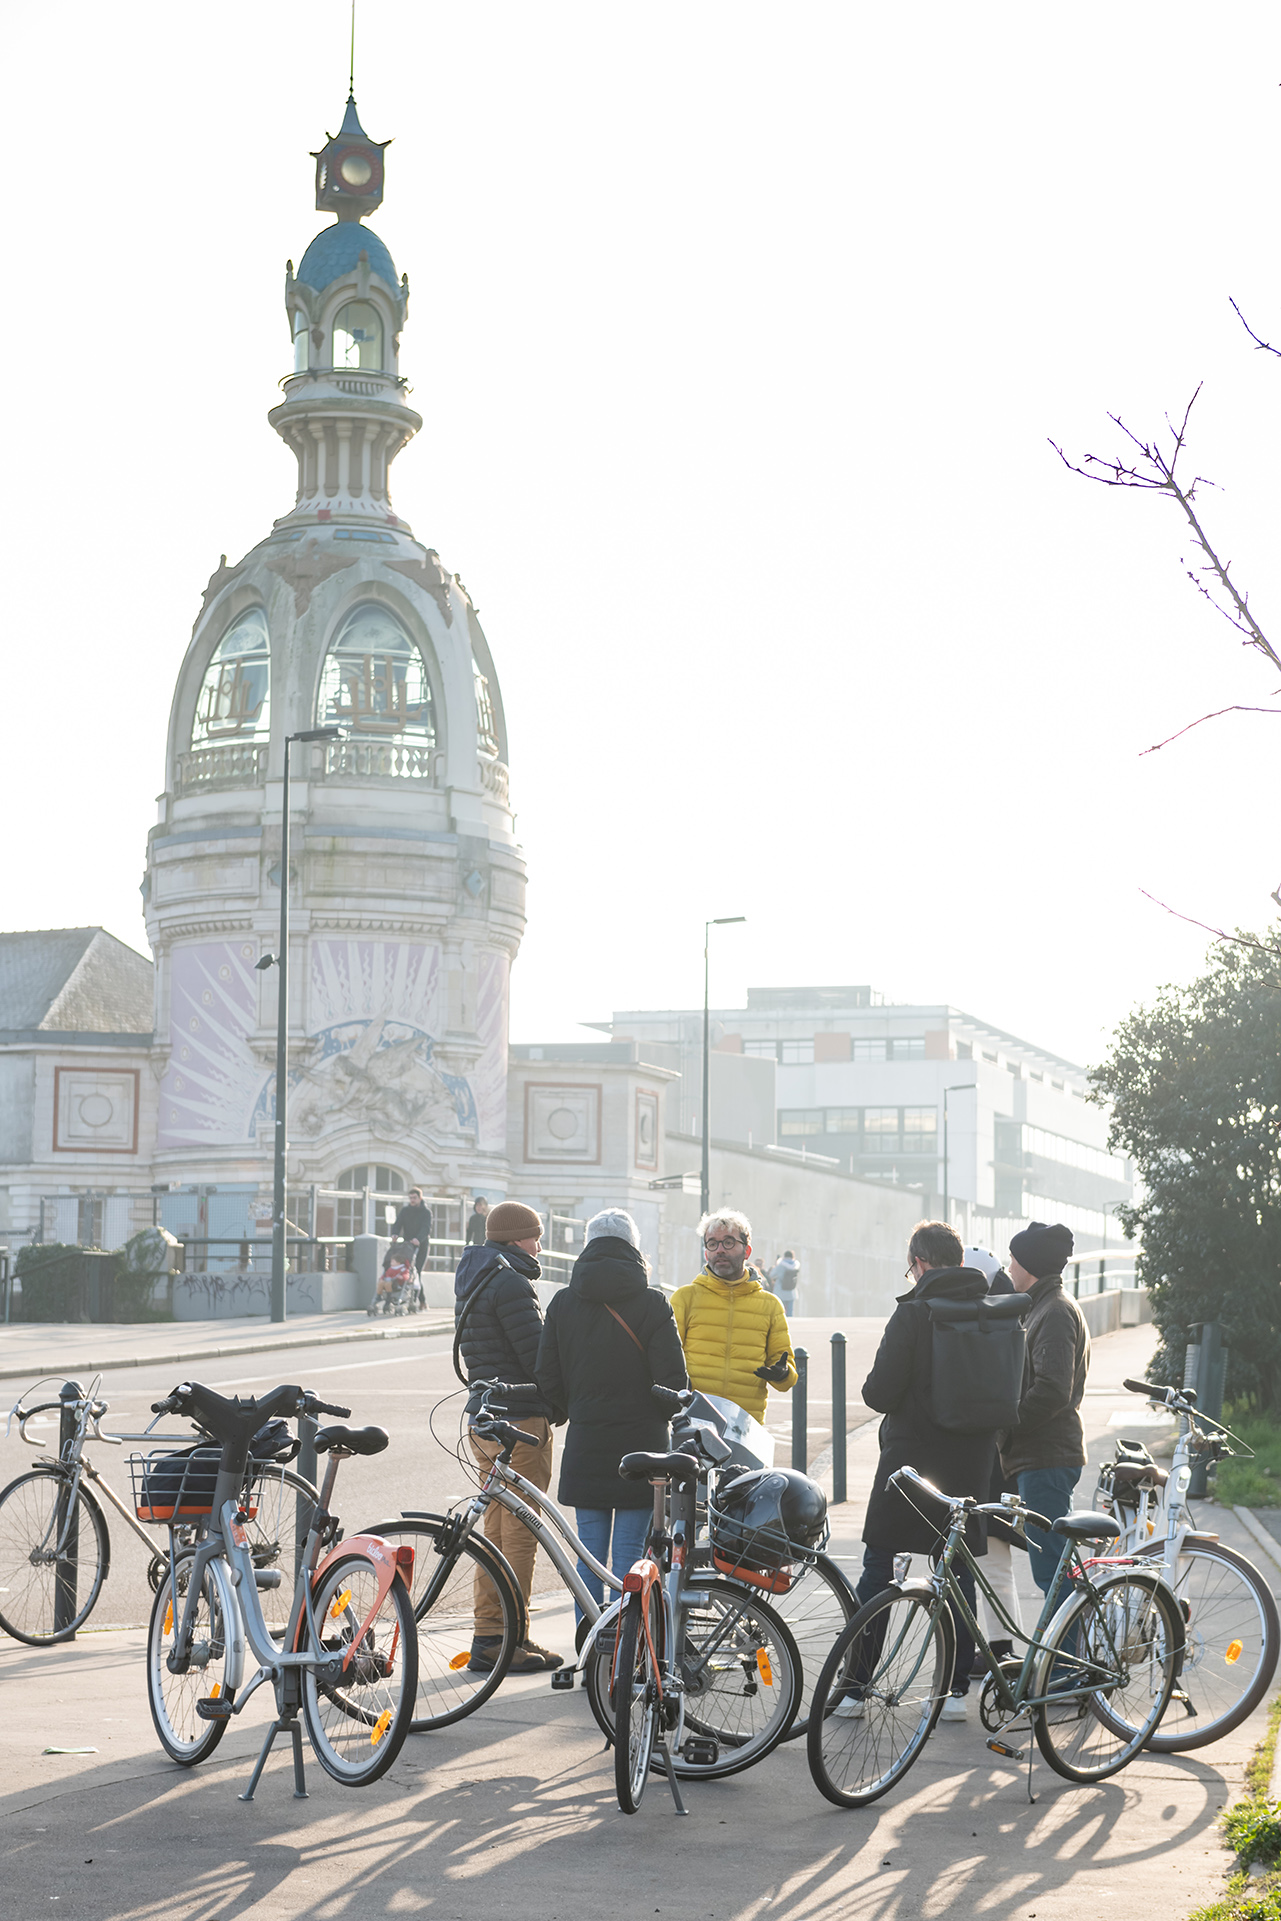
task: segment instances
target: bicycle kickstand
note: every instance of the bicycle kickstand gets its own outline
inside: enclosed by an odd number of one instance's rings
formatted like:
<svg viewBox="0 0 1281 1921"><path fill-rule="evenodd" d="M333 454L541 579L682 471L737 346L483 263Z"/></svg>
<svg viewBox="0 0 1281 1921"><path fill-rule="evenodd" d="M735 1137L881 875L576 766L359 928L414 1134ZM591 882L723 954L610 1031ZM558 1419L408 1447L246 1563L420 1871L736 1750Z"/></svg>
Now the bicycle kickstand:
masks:
<svg viewBox="0 0 1281 1921"><path fill-rule="evenodd" d="M297 1707L287 1707L270 1727L246 1789L238 1798L243 1802L251 1802L277 1734L287 1729L292 1739L295 1788L294 1799L310 1798L305 1783L302 1732L297 1719Z"/></svg>
<svg viewBox="0 0 1281 1921"><path fill-rule="evenodd" d="M674 1764L674 1757L668 1743L664 1741L655 1743L665 1762L667 1778L675 1805L675 1813L679 1816L688 1816L689 1811L683 1801Z"/></svg>

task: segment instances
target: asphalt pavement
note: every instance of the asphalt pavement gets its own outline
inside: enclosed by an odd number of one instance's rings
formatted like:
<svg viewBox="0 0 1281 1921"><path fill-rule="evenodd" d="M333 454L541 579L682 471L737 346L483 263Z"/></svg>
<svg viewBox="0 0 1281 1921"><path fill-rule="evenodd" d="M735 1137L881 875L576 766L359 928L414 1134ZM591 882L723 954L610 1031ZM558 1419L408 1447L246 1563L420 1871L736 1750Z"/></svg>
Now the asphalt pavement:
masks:
<svg viewBox="0 0 1281 1921"><path fill-rule="evenodd" d="M260 1693L205 1766L185 1773L162 1756L147 1713L140 1629L148 1604L142 1547L113 1521L113 1568L89 1630L72 1645L37 1651L0 1639L9 1764L0 1805L0 1914L81 1916L87 1921L312 1921L429 1914L435 1919L588 1921L619 1906L696 1921L839 1921L980 1914L987 1921L1129 1921L1156 1911L1175 1918L1218 1893L1224 1864L1215 1816L1238 1790L1265 1713L1212 1747L1184 1757L1143 1757L1108 1783L1075 1788L1035 1761L1030 1804L1027 1772L989 1753L977 1725L940 1727L907 1780L871 1809L843 1813L820 1799L810 1780L802 1744L791 1743L742 1776L689 1788L690 1819L679 1821L659 1780L634 1818L618 1813L609 1763L582 1692L552 1693L544 1677L508 1680L488 1706L451 1730L410 1739L386 1779L365 1791L340 1789L308 1758L309 1801L294 1802L287 1754L276 1751L252 1807L237 1801L271 1712ZM446 1337L418 1334L377 1347L291 1349L284 1367L261 1355L206 1355L198 1378L246 1392L297 1379L392 1430L389 1452L343 1465L336 1506L352 1527L407 1506L442 1507L468 1490L468 1477L449 1452L459 1434ZM1144 1327L1096 1341L1086 1413L1094 1458L1119 1427L1141 1432L1120 1379L1143 1371L1153 1332ZM850 1502L833 1511L833 1550L856 1573L862 1510L875 1461L875 1426L869 1419L850 1440ZM110 1426L141 1424L149 1402L175 1384L173 1362L107 1370ZM541 1642L569 1649L573 1615L552 1575L540 1568L534 1629ZM846 1323L850 1382L860 1382L880 1331L873 1321ZM815 1364L810 1457L821 1460L830 1423ZM1201 1520L1263 1560L1232 1514L1207 1508ZM0 1443L0 1481L31 1458L12 1437ZM795 1332L813 1354L822 1352L832 1324L802 1323ZM97 1454L122 1491L121 1449ZM783 1398L771 1424L789 1430Z"/></svg>

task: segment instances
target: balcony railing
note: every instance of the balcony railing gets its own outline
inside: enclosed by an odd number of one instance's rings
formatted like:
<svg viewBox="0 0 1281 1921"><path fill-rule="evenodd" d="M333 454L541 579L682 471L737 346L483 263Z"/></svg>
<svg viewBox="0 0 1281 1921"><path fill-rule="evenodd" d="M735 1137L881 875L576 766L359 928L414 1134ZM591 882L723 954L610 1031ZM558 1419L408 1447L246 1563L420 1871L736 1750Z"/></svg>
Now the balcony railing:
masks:
<svg viewBox="0 0 1281 1921"><path fill-rule="evenodd" d="M267 744L263 742L229 740L190 750L177 758L178 790L221 786L251 786L264 784L267 765Z"/></svg>
<svg viewBox="0 0 1281 1921"><path fill-rule="evenodd" d="M433 742L353 737L329 743L325 749L324 778L336 780L396 779L435 782L438 766L438 750Z"/></svg>

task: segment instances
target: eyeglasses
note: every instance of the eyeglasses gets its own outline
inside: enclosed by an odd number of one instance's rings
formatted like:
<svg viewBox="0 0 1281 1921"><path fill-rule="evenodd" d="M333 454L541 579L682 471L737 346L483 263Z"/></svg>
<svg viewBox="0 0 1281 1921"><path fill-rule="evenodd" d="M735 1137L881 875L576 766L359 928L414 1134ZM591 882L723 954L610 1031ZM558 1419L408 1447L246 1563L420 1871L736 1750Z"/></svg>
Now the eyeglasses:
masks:
<svg viewBox="0 0 1281 1921"><path fill-rule="evenodd" d="M732 1236L723 1239L717 1238L707 1238L704 1244L707 1249L713 1251L720 1250L731 1251L736 1248L747 1245L744 1240L736 1236Z"/></svg>

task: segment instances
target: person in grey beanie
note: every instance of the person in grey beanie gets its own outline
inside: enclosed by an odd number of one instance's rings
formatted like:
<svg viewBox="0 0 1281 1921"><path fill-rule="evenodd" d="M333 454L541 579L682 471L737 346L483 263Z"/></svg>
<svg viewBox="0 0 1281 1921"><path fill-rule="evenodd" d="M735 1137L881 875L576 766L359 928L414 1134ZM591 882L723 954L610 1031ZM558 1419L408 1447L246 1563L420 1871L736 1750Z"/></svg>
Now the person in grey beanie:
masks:
<svg viewBox="0 0 1281 1921"><path fill-rule="evenodd" d="M1026 1356L1018 1423L1000 1437L1000 1463L1007 1480L1016 1480L1020 1499L1051 1522L1069 1512L1086 1455L1080 1411L1090 1361L1090 1341L1084 1317L1075 1299L1063 1292L1062 1272L1074 1249L1073 1235L1065 1225L1034 1222L1011 1238L1009 1272L1016 1291L1029 1296L1032 1305L1025 1320ZM1060 1558L1062 1541L1030 1527L1027 1532L1032 1575L1043 1592L1049 1589Z"/></svg>

